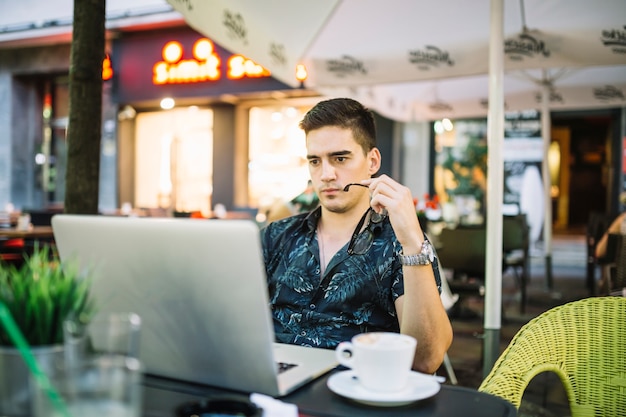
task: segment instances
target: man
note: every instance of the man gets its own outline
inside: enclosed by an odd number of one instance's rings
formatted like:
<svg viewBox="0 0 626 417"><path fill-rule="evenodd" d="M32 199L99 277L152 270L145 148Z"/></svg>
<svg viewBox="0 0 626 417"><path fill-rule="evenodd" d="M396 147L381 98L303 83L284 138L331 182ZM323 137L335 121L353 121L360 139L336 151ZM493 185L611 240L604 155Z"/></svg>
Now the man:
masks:
<svg viewBox="0 0 626 417"><path fill-rule="evenodd" d="M596 258L601 259L607 257L607 252L609 237L610 234L626 234L626 212L617 216L611 223L608 229L604 233L598 242L595 249L595 254ZM615 254L613 253L609 254L609 258L614 258Z"/></svg>
<svg viewBox="0 0 626 417"><path fill-rule="evenodd" d="M418 342L413 369L430 374L438 369L452 340L451 325L439 297L440 276L436 258L419 225L410 190L385 175L374 178L381 165L380 151L375 147L376 132L372 113L356 101L349 99L333 99L320 102L306 114L299 126L306 132L307 157L313 187L320 201L320 207L311 212L297 215L271 223L261 232L276 337L280 342L331 348L359 333L374 331L398 331L415 337Z"/></svg>

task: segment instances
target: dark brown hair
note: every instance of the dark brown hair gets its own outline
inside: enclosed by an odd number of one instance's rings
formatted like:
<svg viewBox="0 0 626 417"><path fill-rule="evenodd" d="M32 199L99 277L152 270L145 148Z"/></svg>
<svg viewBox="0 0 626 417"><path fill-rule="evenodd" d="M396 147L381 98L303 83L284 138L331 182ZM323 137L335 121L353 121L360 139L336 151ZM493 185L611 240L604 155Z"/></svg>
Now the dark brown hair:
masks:
<svg viewBox="0 0 626 417"><path fill-rule="evenodd" d="M299 125L304 131L306 135L311 131L324 127L333 126L351 130L356 141L366 153L376 146L376 128L373 113L356 100L345 98L336 98L322 101L317 104L310 110L305 115Z"/></svg>

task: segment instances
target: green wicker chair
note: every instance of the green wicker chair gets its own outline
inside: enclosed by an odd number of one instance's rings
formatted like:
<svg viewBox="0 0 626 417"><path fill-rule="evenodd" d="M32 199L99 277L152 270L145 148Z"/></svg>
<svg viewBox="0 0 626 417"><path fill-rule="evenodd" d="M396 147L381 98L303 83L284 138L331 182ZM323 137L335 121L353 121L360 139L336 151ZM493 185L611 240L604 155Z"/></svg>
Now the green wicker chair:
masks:
<svg viewBox="0 0 626 417"><path fill-rule="evenodd" d="M504 398L519 408L523 394L530 381L539 373L551 371L558 375L567 394L572 417L591 416L626 417L626 297L592 297L555 307L533 319L522 327L496 362L492 370L479 387L479 391L490 393Z"/></svg>

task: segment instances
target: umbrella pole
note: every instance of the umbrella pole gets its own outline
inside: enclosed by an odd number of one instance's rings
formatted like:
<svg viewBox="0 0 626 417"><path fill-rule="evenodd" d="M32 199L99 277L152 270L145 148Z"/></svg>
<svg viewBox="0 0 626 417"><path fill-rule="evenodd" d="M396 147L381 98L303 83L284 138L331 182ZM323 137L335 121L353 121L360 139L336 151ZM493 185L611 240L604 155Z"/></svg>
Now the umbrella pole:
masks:
<svg viewBox="0 0 626 417"><path fill-rule="evenodd" d="M488 134L487 210L487 237L486 242L484 336L483 345L483 377L487 376L494 364L500 353L500 337L502 302L502 210L503 200L503 159L502 152L504 133L503 64L504 58L503 43L503 0L491 0L490 7L489 85Z"/></svg>
<svg viewBox="0 0 626 417"><path fill-rule="evenodd" d="M545 69L542 86L542 103L541 118L543 145L543 160L542 164L544 192L545 210L543 231L544 239L545 273L546 284L549 291L553 290L552 263L552 210L551 183L549 165L547 157L551 141L551 124L549 106L549 96L550 92L549 87L550 83L545 74Z"/></svg>

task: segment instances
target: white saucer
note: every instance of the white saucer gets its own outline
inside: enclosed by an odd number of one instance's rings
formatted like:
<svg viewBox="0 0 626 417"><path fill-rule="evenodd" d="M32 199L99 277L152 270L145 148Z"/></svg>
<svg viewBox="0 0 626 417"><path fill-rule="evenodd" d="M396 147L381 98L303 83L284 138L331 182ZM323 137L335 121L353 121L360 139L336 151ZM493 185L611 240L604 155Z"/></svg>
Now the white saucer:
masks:
<svg viewBox="0 0 626 417"><path fill-rule="evenodd" d="M392 407L404 405L423 399L428 398L439 392L440 388L440 384L433 376L423 374L416 372L411 372L408 387L399 392L392 392L388 393L371 391L361 386L353 370L348 370L332 374L327 381L327 385L330 390L339 395L364 404L369 405L387 407Z"/></svg>

